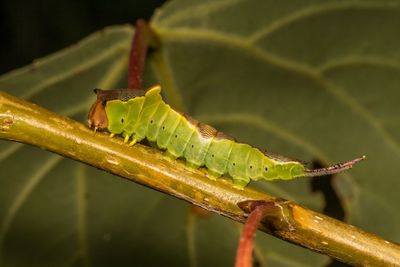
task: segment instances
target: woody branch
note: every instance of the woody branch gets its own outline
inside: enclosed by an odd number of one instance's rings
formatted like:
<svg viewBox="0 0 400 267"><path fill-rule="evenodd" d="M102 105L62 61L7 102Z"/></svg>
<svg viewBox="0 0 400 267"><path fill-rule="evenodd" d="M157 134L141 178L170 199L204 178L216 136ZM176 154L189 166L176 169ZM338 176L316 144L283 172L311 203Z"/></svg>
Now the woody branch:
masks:
<svg viewBox="0 0 400 267"><path fill-rule="evenodd" d="M178 164L165 158L162 151L138 144L130 148L120 140L115 138L111 139L105 134L95 133L82 124L10 95L4 92L0 92L0 139L11 140L37 146L61 155L88 164L132 181L187 201L191 203L230 218L239 222L244 222L252 208L252 202L261 201L271 202L277 208L262 220L258 229L280 238L356 266L400 266L400 246L396 244L319 213L309 210L290 201L282 200L268 194L248 188L242 190L234 188L231 184L219 180L215 181L209 179L205 173L188 168L182 163Z"/></svg>

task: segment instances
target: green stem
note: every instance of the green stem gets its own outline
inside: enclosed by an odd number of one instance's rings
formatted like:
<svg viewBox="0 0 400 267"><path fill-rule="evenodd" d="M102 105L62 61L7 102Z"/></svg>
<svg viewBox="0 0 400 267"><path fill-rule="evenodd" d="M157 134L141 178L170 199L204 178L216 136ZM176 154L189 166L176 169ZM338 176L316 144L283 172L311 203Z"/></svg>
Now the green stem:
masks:
<svg viewBox="0 0 400 267"><path fill-rule="evenodd" d="M208 178L206 173L199 170L194 170L167 158L159 150L138 144L130 148L117 138L110 139L106 134L93 132L82 124L0 91L0 138L34 145L56 153L85 163L184 200L237 221L244 222L248 214L252 210L251 205L257 200L272 202L279 208L280 212L273 212L262 220L259 229L291 242L356 266L400 266L400 246L319 213L309 210L289 201L284 201L265 193L246 188L242 190L234 188L232 184L220 180L214 181Z"/></svg>

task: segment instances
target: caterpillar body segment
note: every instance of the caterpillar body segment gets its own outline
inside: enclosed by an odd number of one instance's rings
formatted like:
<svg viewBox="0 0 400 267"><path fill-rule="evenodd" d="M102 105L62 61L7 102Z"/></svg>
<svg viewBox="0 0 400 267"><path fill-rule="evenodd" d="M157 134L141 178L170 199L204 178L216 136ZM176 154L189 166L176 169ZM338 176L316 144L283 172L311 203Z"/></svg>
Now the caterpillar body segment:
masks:
<svg viewBox="0 0 400 267"><path fill-rule="evenodd" d="M125 138L125 143L132 139L131 144L146 139L156 144L158 148L166 150L168 155L173 158L184 158L189 166L196 168L203 166L207 168L214 178L224 175L229 175L237 187L244 187L252 180L264 179L269 181L279 179L288 180L303 176L318 176L336 173L349 168L364 158L359 158L348 162L321 169L311 170L307 169L302 162L268 155L262 151L247 144L239 143L232 138L220 132L208 125L200 123L194 119L176 111L163 101L160 93L161 89L158 85L146 91L130 89L113 90L109 91L95 90L98 97L96 102L92 107L89 113L89 127L97 129L105 129L113 135L120 134Z"/></svg>

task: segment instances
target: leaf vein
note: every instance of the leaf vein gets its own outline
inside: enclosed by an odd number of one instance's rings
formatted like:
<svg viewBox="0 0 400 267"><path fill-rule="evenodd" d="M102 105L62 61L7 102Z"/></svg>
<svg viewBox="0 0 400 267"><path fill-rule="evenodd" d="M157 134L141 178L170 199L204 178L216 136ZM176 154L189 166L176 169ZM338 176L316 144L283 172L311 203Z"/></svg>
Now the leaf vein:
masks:
<svg viewBox="0 0 400 267"><path fill-rule="evenodd" d="M384 58L376 57L365 56L359 57L353 56L355 57L348 57L342 58L328 62L322 65L317 69L321 76L327 75L325 74L336 69L348 67L358 65L373 65L390 68L400 71L400 62Z"/></svg>
<svg viewBox="0 0 400 267"><path fill-rule="evenodd" d="M156 15L152 21L152 23L155 27L158 24L167 25L171 25L175 23L178 23L186 19L201 18L205 16L209 15L215 12L223 10L229 6L233 6L245 0L221 0L219 1L209 1L204 4L200 4L196 6L191 6L174 13L170 16L164 19L160 18L161 13L156 14Z"/></svg>
<svg viewBox="0 0 400 267"><path fill-rule="evenodd" d="M152 67L158 79L163 85L164 90L168 98L170 104L175 108L181 111L186 111L185 104L184 106L183 100L180 93L180 90L175 79L171 72L171 69L167 55L165 53L159 52L152 57Z"/></svg>
<svg viewBox="0 0 400 267"><path fill-rule="evenodd" d="M262 61L307 77L318 83L321 87L323 89L349 108L349 109L363 118L384 137L385 142L391 147L395 149L396 153L400 156L400 146L392 137L378 120L365 108L354 99L347 94L343 89L333 84L320 75L320 73L313 69L305 65L290 60L286 58L279 57L257 47L253 46L250 42L231 35L227 35L220 32L187 30L183 28L178 30L162 29L157 29L158 33L163 36L163 40L172 42L193 40L200 41L207 41L225 45L225 47L230 47L242 50L246 52L251 56Z"/></svg>
<svg viewBox="0 0 400 267"><path fill-rule="evenodd" d="M43 179L63 158L63 157L55 155L51 155L43 165L36 171L22 188L13 201L11 206L7 212L3 220L0 231L0 253L2 253L5 237L17 213L22 206L30 195Z"/></svg>
<svg viewBox="0 0 400 267"><path fill-rule="evenodd" d="M85 196L87 192L86 185L85 166L82 164L80 164L78 170L76 178L77 194L77 205L78 217L77 217L79 245L81 251L80 255L82 258L85 266L90 266L90 261L87 236L88 238L87 229L86 206L86 196Z"/></svg>
<svg viewBox="0 0 400 267"><path fill-rule="evenodd" d="M31 89L24 93L20 98L28 99L44 89L45 88L57 83L68 78L73 76L82 71L90 68L102 61L114 55L122 52L127 50L129 46L126 44L114 47L114 49L105 50L105 52L100 54L96 57L92 59L82 63L80 63L76 66L68 70L64 70L58 74L54 74L51 78L47 79L43 79L43 82L41 82L36 85L31 87Z"/></svg>
<svg viewBox="0 0 400 267"><path fill-rule="evenodd" d="M309 7L298 10L283 17L278 19L269 25L265 27L260 29L252 34L249 38L250 43L255 44L263 38L267 37L273 33L293 23L305 18L321 13L325 13L337 11L344 10L351 8L369 9L370 8L388 8L399 7L399 3L387 3L383 5L381 1L379 2L352 2L348 1L346 2L337 2Z"/></svg>

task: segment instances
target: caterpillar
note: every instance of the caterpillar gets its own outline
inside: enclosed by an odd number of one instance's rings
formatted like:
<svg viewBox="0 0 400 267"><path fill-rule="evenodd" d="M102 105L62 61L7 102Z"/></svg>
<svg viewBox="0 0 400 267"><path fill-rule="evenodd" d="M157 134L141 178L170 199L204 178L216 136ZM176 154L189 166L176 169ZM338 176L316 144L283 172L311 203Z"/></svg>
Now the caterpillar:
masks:
<svg viewBox="0 0 400 267"><path fill-rule="evenodd" d="M250 181L262 179L269 181L280 179L287 180L305 176L320 176L337 173L350 168L356 163L363 160L365 156L325 168L313 169L307 169L305 165L298 161L271 154L247 144L238 142L230 136L218 131L210 125L204 124L186 115L176 111L163 101L161 95L161 87L157 85L145 91L137 89L94 90L98 98L89 111L88 120L89 127L95 130L107 130L111 136L120 135L124 138L124 142L132 145L145 139L155 144L159 148L166 151L167 155L174 159L183 158L190 167L195 168L205 166L213 178L217 178L223 175L229 175L232 179L235 186L241 188L247 186Z"/></svg>

